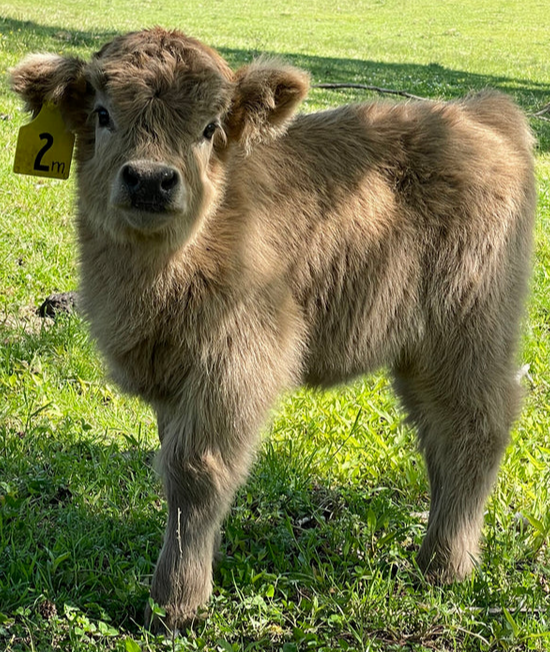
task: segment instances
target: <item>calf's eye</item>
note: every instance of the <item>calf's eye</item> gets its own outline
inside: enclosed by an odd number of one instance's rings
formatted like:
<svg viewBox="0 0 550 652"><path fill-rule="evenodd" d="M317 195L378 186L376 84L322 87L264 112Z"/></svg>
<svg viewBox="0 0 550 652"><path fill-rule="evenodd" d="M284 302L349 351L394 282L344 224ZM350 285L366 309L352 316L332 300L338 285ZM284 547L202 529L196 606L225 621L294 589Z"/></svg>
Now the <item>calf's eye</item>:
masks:
<svg viewBox="0 0 550 652"><path fill-rule="evenodd" d="M95 113L97 114L98 126L104 128L110 126L110 119L109 112L105 108L101 106L95 109Z"/></svg>
<svg viewBox="0 0 550 652"><path fill-rule="evenodd" d="M211 140L215 132L218 127L218 123L211 123L206 126L206 127L203 133L204 138L208 140Z"/></svg>

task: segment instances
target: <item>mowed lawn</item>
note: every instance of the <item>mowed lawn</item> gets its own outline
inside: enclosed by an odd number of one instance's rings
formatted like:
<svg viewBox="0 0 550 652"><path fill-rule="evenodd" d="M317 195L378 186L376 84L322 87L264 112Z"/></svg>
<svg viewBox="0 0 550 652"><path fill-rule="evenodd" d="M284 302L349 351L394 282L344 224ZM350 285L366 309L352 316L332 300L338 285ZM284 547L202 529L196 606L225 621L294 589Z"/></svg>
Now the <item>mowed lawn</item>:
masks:
<svg viewBox="0 0 550 652"><path fill-rule="evenodd" d="M77 289L78 276L73 217L73 179L65 182L13 175L12 166L18 128L28 120L8 86L6 70L31 51L49 51L86 57L117 33L154 25L178 27L214 46L236 67L265 51L311 71L312 82L352 82L403 90L426 97L449 99L490 86L511 94L531 115L550 102L550 11L545 0L345 0L337 1L167 0L163 2L16 0L0 4L0 639L0 651L42 651L298 650L550 650L550 122L532 116L531 124L538 140L537 167L539 198L533 280L518 367L524 367L525 402L486 512L482 563L468 582L441 588L426 584L414 562L425 528L430 495L424 465L383 370L350 386L323 393L302 390L282 398L264 434L254 469L224 525L222 553L205 619L172 640L152 637L140 627L150 581L162 540L166 510L153 462L158 445L153 415L146 406L125 396L110 382L82 319L76 315L43 321L34 310L51 293ZM313 89L302 110L311 111L376 96L363 90L326 91Z"/></svg>

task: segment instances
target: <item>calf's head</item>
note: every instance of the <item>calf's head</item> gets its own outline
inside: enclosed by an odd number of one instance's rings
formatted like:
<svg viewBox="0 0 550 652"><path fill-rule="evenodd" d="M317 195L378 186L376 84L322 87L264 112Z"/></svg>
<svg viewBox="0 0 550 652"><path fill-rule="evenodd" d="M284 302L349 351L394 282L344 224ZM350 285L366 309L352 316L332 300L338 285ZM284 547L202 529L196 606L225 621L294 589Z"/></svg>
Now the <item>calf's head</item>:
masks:
<svg viewBox="0 0 550 652"><path fill-rule="evenodd" d="M77 58L41 54L28 56L12 72L12 86L24 99L28 110L37 113L45 102L53 102L59 106L68 127L77 134L77 166L80 216L92 231L120 242L137 241L164 242L175 248L186 242L212 208L218 204L226 183L225 169L233 151L248 151L257 143L277 136L285 127L308 88L308 75L296 69L271 62L257 62L233 72L218 52L179 32L155 28L118 37L106 45L87 62Z"/></svg>

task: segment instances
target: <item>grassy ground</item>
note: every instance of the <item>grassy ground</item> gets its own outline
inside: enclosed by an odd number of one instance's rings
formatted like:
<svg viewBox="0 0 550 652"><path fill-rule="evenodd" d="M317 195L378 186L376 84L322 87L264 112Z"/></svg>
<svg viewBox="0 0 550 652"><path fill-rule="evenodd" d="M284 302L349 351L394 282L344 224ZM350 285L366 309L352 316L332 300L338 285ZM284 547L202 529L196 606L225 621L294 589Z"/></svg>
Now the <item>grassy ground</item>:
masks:
<svg viewBox="0 0 550 652"><path fill-rule="evenodd" d="M147 407L122 395L108 380L82 321L74 316L43 323L33 312L45 295L77 287L72 210L72 183L13 176L11 165L18 128L26 120L2 78L0 90L0 650L222 650L550 650L550 354L550 170L548 122L531 120L539 141L537 170L540 196L534 278L520 364L529 364L525 405L486 514L482 563L470 581L442 589L425 584L413 561L423 535L429 498L424 466L383 373L329 393L300 392L283 398L265 437L249 483L243 488L225 525L224 551L206 621L173 641L154 639L141 629L142 613L164 526L165 508L152 460L157 444L154 421ZM150 25L179 26L221 50L235 66L262 50L279 54L311 71L314 81L350 81L404 89L424 96L449 98L490 85L512 94L530 112L550 101L550 67L547 42L550 14L543 0L460 0L301 1L292 3L228 0L151 3L93 1L16 0L0 6L0 68L6 69L31 50L87 55L115 33ZM305 105L305 111L367 97L363 91L314 91Z"/></svg>

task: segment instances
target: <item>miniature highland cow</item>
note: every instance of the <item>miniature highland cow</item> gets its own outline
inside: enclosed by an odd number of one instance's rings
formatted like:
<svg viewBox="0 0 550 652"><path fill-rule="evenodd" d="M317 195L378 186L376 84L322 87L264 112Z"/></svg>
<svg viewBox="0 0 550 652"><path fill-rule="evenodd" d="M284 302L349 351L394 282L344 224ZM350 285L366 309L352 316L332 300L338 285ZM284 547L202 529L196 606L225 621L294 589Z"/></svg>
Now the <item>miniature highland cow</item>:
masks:
<svg viewBox="0 0 550 652"><path fill-rule="evenodd" d="M81 269L81 304L114 377L126 391L143 397L156 410L161 446L159 459L168 505L168 525L151 588L152 598L166 609L169 629L187 623L211 595L213 556L221 524L239 485L245 480L260 431L279 392L299 384L330 387L387 364L406 412L417 429L431 484L431 514L417 563L433 579L444 582L467 577L476 559L485 502L494 480L519 403L516 364L519 329L530 266L535 196L531 135L524 116L505 95L486 92L455 102L364 103L298 116L295 110L308 91L308 74L273 60L260 60L233 72L218 52L179 32L157 28L114 38L88 61L43 53L29 56L12 71L12 86L35 115L45 102L56 103L77 139L78 215Z"/></svg>

